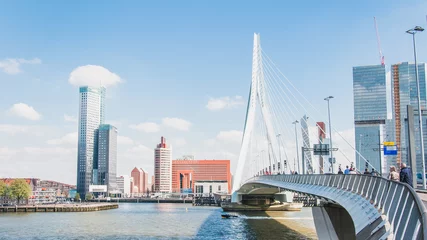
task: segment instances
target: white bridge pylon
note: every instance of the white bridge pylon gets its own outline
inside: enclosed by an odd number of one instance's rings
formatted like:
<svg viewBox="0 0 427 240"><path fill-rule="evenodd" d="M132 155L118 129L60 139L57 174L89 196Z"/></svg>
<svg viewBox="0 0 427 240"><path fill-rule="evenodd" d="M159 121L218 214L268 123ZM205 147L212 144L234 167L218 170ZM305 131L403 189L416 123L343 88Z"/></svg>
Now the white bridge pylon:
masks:
<svg viewBox="0 0 427 240"><path fill-rule="evenodd" d="M269 171L274 173L278 167L278 151L276 148L277 142L272 123L271 115L265 93L265 89L264 74L262 60L262 50L260 44L260 35L254 32L253 58L252 67L252 79L249 98L244 130L240 153L239 156L238 163L233 185L233 192L237 191L240 187L246 159L247 159L248 155L251 136L254 130L255 124L255 117L258 104L266 129L266 133L267 143L271 151L274 167L274 171L271 165Z"/></svg>
<svg viewBox="0 0 427 240"><path fill-rule="evenodd" d="M237 167L234 177L232 193L236 192L246 180L258 175L285 174L296 171L300 174L309 174L323 172L337 172L339 164L350 165L355 161L355 155L362 161L373 167L354 147L350 142L355 140L345 139L341 133L332 127L334 146L338 150L334 155L338 163L333 171L329 160L329 155L313 158L310 152L313 147L310 142L317 144L328 144L324 138L329 135L323 128L318 127L316 119L322 121L328 125L326 111L322 110L323 114L312 104L276 66L269 56L262 49L260 43L260 35L255 32L254 37L252 67L252 77L245 122L244 129ZM310 128L317 133L310 135ZM299 146L299 138L304 142ZM297 123L301 128L298 134ZM344 152L342 148L348 148Z"/></svg>

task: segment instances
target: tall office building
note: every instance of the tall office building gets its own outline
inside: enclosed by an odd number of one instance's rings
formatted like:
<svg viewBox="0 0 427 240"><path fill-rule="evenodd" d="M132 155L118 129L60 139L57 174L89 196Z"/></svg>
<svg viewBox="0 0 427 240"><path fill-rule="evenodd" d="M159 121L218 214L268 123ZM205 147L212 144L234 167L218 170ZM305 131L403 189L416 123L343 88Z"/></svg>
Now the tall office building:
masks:
<svg viewBox="0 0 427 240"><path fill-rule="evenodd" d="M377 171L382 172L386 171L386 161L381 150L381 144L388 139L393 138L392 134L387 135L386 130L386 125L392 118L391 80L388 76L385 65L373 65L371 66L365 66L353 67L353 80L354 102L355 138L356 149L363 157L356 153L356 168L360 171L364 171L369 161L369 170L373 166Z"/></svg>
<svg viewBox="0 0 427 240"><path fill-rule="evenodd" d="M394 104L393 108L394 118L394 129L396 137L396 144L398 148L398 153L395 164L398 165L402 162L410 164L409 158L408 125L408 121L407 106L410 105L414 108L414 124L415 126L414 133L416 149L417 172L421 172L421 151L420 146L418 110L417 93L417 88L415 74L415 64L413 63L404 62L392 65L392 72ZM418 63L418 73L420 85L420 97L423 114L423 123L426 124L426 117L424 112L426 109L426 63ZM424 143L427 140L425 132L424 133ZM427 153L426 149L425 147L425 153Z"/></svg>
<svg viewBox="0 0 427 240"><path fill-rule="evenodd" d="M97 173L98 179L97 183L100 185L107 185L107 193L111 193L118 190L116 182L117 162L117 129L113 126L109 124L101 124L98 131L98 156L97 163L98 161Z"/></svg>
<svg viewBox="0 0 427 240"><path fill-rule="evenodd" d="M97 130L100 124L103 124L105 119L105 88L103 87L97 88L85 86L80 88L79 119L78 134L78 150L77 173L77 191L83 198L89 190L89 185L93 183L93 179L98 179L96 169L98 165L98 161Z"/></svg>
<svg viewBox="0 0 427 240"><path fill-rule="evenodd" d="M154 160L155 168L155 192L163 192L167 193L172 192L172 151L171 147L166 144L166 139L163 137L161 137L161 142L157 146L155 150L155 162Z"/></svg>

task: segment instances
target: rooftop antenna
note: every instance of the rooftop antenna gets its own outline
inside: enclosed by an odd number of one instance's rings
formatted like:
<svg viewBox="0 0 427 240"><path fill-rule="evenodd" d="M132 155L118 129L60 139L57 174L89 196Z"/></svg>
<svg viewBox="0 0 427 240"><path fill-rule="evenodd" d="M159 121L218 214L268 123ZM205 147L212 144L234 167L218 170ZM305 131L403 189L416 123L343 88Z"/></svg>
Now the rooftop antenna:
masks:
<svg viewBox="0 0 427 240"><path fill-rule="evenodd" d="M378 31L377 23L376 21L376 17L374 17L374 21L376 33L377 41L378 48L381 64L383 67L385 64L385 62L384 57L382 53L381 46L380 37Z"/></svg>

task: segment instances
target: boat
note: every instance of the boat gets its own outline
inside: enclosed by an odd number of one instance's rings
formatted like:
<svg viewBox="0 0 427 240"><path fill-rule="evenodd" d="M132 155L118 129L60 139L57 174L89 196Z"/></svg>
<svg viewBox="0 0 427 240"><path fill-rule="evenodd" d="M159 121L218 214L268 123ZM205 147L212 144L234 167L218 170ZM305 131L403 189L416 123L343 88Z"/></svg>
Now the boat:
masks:
<svg viewBox="0 0 427 240"><path fill-rule="evenodd" d="M223 218L228 218L226 219L231 218L236 218L239 216L228 214L221 214L222 219Z"/></svg>

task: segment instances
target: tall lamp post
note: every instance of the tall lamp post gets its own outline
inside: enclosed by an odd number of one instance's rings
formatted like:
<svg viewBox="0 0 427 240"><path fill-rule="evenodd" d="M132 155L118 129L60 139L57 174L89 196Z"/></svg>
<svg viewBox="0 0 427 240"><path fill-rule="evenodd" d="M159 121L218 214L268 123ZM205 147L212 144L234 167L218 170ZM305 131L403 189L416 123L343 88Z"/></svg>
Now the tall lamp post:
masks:
<svg viewBox="0 0 427 240"><path fill-rule="evenodd" d="M425 30L422 27L418 26L406 31L406 33L411 34L413 39L413 43L415 67L415 74L417 89L417 101L418 105L419 123L420 134L421 152L422 173L423 189L426 189L426 185L425 166L424 146L423 135L422 114L421 104L420 97L420 86L418 76L418 67L417 63L416 46L415 35L417 32L421 32ZM416 166L412 166L413 169Z"/></svg>
<svg viewBox="0 0 427 240"><path fill-rule="evenodd" d="M333 149L332 138L331 120L330 111L330 99L334 98L333 96L329 96L323 99L328 102L328 115L329 121L328 119L329 125L329 130L330 148L330 155L331 159L332 173L334 173L334 161L332 147Z"/></svg>
<svg viewBox="0 0 427 240"><path fill-rule="evenodd" d="M299 150L298 144L297 131L297 125L299 122L300 121L296 120L293 122L291 123L295 125L295 132L296 148L296 157L297 157L296 161L298 164L298 170L299 174L301 174L300 170L299 157L299 152L298 154Z"/></svg>

